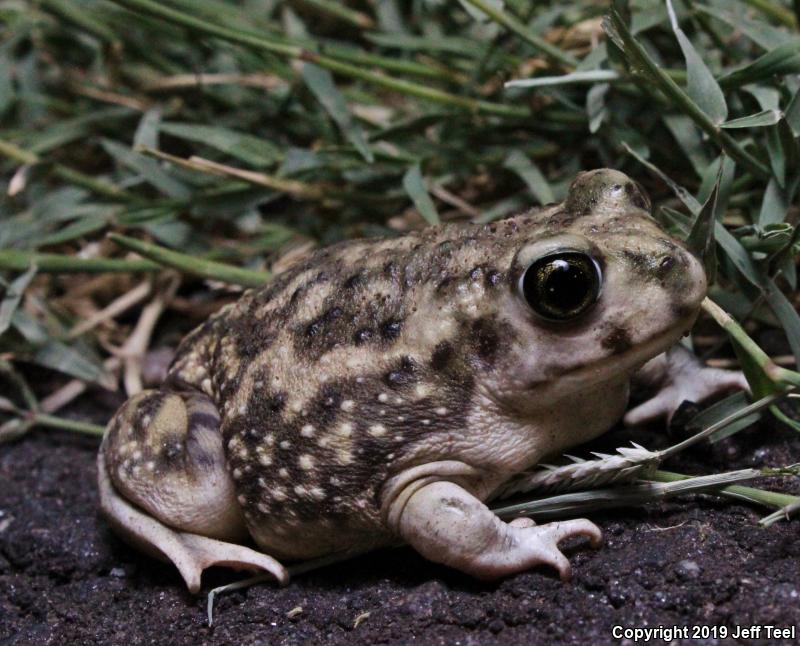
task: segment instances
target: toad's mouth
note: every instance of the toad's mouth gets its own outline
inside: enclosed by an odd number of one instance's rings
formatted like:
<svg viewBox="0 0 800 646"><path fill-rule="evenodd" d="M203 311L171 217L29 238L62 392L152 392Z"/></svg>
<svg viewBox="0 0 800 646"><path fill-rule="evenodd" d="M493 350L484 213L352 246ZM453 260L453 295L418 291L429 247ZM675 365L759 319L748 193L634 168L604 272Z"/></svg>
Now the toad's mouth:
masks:
<svg viewBox="0 0 800 646"><path fill-rule="evenodd" d="M545 401L552 402L600 386L598 385L628 378L651 359L664 352L690 332L700 309L689 316L687 320L641 342L622 353L602 358L595 361L566 370L553 378L538 380L528 383L527 393L534 393Z"/></svg>

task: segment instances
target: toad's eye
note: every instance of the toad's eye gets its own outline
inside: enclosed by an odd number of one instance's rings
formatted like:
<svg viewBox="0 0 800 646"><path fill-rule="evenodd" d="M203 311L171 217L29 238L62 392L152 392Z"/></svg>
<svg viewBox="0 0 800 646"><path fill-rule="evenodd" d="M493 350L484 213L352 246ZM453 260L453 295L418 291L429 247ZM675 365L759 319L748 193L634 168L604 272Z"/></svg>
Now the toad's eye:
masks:
<svg viewBox="0 0 800 646"><path fill-rule="evenodd" d="M592 257L579 251L564 251L547 255L534 261L524 272L518 285L522 296L536 314L546 319L556 321L567 321L577 318L592 307L597 300L600 292L602 277L600 267Z"/></svg>

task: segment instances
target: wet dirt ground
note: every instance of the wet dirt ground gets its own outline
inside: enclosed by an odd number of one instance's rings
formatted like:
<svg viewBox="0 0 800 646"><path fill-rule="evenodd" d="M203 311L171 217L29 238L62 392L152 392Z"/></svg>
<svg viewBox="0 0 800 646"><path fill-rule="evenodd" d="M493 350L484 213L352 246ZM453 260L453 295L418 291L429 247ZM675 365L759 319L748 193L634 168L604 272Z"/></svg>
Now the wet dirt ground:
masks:
<svg viewBox="0 0 800 646"><path fill-rule="evenodd" d="M94 459L98 440L59 431L38 430L10 445L0 446L0 644L186 644L403 643L441 644L613 642L613 627L702 626L725 628L732 634L738 626L767 625L795 628L795 638L781 643L800 643L800 520L761 530L756 522L766 511L698 494L636 509L607 512L592 516L605 532L605 546L597 551L576 544L569 550L575 578L565 585L546 569L537 569L494 584L483 584L426 561L407 548L381 551L298 577L283 589L267 584L217 597L214 626L207 626L205 592L240 576L223 570L211 570L204 576L204 595L189 596L175 568L136 553L113 534L98 514ZM707 473L749 466L790 464L800 457L800 435L769 423L713 446L694 449L668 466L677 471ZM609 448L633 438L654 449L668 442L663 434L620 431L603 442ZM88 398L71 414L101 422L113 410ZM763 485L799 492L798 482L761 481ZM721 643L712 632L707 638L679 643Z"/></svg>

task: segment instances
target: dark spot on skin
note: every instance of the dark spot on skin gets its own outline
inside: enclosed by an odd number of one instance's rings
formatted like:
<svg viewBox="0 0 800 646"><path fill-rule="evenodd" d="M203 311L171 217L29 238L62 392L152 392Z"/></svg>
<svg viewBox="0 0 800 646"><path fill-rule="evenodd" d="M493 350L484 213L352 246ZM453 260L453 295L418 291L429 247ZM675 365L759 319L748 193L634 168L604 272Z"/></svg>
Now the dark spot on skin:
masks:
<svg viewBox="0 0 800 646"><path fill-rule="evenodd" d="M228 319L222 328L222 322L216 333L219 338L230 336L235 340L235 344L238 355L242 358L242 362L246 363L271 345L276 336L274 332L269 326L256 324L254 318L246 313L240 316ZM218 366L219 354L222 348L222 344L217 342L215 346L215 355L213 364Z"/></svg>
<svg viewBox="0 0 800 646"><path fill-rule="evenodd" d="M280 392L273 395L267 396L266 400L266 404L270 411L274 413L281 412L285 407L286 399L287 397L285 392Z"/></svg>
<svg viewBox="0 0 800 646"><path fill-rule="evenodd" d="M574 214L565 210L560 210L549 217L547 221L547 227L551 229L557 230L565 228L572 224L576 218Z"/></svg>
<svg viewBox="0 0 800 646"><path fill-rule="evenodd" d="M645 210L649 210L650 206L644 197L644 192L639 186L629 181L625 186L625 191L632 204L636 207Z"/></svg>
<svg viewBox="0 0 800 646"><path fill-rule="evenodd" d="M357 331L354 335L354 341L356 345L360 345L369 341L373 336L372 330L364 328Z"/></svg>
<svg viewBox="0 0 800 646"><path fill-rule="evenodd" d="M493 321L484 318L476 320L472 323L469 336L471 344L478 357L483 360L490 363L494 360L498 350L500 341L498 334Z"/></svg>
<svg viewBox="0 0 800 646"><path fill-rule="evenodd" d="M400 334L402 330L402 321L396 320L390 320L383 323L381 327L381 334L384 339L389 340L395 340Z"/></svg>
<svg viewBox="0 0 800 646"><path fill-rule="evenodd" d="M398 268L396 264L392 262L387 262L384 266L383 271L385 276L393 280L397 278L398 274Z"/></svg>
<svg viewBox="0 0 800 646"><path fill-rule="evenodd" d="M675 251L681 248L671 240L665 238L661 238L657 241L670 251Z"/></svg>
<svg viewBox="0 0 800 646"><path fill-rule="evenodd" d="M363 272L357 272L345 280L343 284L343 288L348 289L352 289L358 286L362 283L364 279Z"/></svg>
<svg viewBox="0 0 800 646"><path fill-rule="evenodd" d="M308 337L313 337L319 334L328 325L339 319L342 315L342 309L338 307L332 307L315 320L308 325L305 332Z"/></svg>
<svg viewBox="0 0 800 646"><path fill-rule="evenodd" d="M435 348L431 358L431 366L434 370L439 371L445 370L455 357L455 351L452 346L447 342L440 342Z"/></svg>
<svg viewBox="0 0 800 646"><path fill-rule="evenodd" d="M623 250L622 253L632 270L643 276L651 275L650 259L647 255L628 250Z"/></svg>
<svg viewBox="0 0 800 646"><path fill-rule="evenodd" d="M681 319L690 317L696 310L690 306L681 298L676 298L672 299L671 308L676 318Z"/></svg>
<svg viewBox="0 0 800 646"><path fill-rule="evenodd" d="M339 390L332 386L324 386L321 392L321 396L322 406L326 408L337 408L340 406L342 399L342 395Z"/></svg>
<svg viewBox="0 0 800 646"><path fill-rule="evenodd" d="M401 359L400 364L397 368L387 373L385 377L385 382L392 387L398 387L410 384L416 380L416 364L410 357L406 356Z"/></svg>
<svg viewBox="0 0 800 646"><path fill-rule="evenodd" d="M486 272L485 277L485 285L488 287L495 287L502 281L502 277L501 273L493 269L491 269Z"/></svg>
<svg viewBox="0 0 800 646"><path fill-rule="evenodd" d="M219 423L219 417L207 412L193 412L189 415L188 424L189 429L204 428L211 430L216 430Z"/></svg>
<svg viewBox="0 0 800 646"><path fill-rule="evenodd" d="M192 470L199 469L211 470L217 466L222 458L221 454L216 453L209 451L208 443L201 440L198 434L198 428L190 426L185 445L186 454Z"/></svg>
<svg viewBox="0 0 800 646"><path fill-rule="evenodd" d="M445 275L439 282L437 285L437 292L444 292L455 282L453 278L449 276Z"/></svg>
<svg viewBox="0 0 800 646"><path fill-rule="evenodd" d="M149 417L151 424L162 405L165 395L163 392L157 391L150 394L144 398L138 403L132 425L133 434L136 439L141 440L145 437L148 426L143 423L144 419Z"/></svg>
<svg viewBox="0 0 800 646"><path fill-rule="evenodd" d="M628 331L621 327L615 326L609 334L605 336L601 342L602 347L607 350L609 350L614 354L621 354L632 348L632 343Z"/></svg>
<svg viewBox="0 0 800 646"><path fill-rule="evenodd" d="M444 497L440 499L440 503L442 504L443 508L447 508L452 509L461 514L466 515L471 511L467 505L461 499L450 497Z"/></svg>
<svg viewBox="0 0 800 646"><path fill-rule="evenodd" d="M319 334L322 328L322 324L318 319L307 326L305 334L310 337L317 336L315 335Z"/></svg>
<svg viewBox="0 0 800 646"><path fill-rule="evenodd" d="M179 458L183 458L185 451L184 438L178 435L173 435L165 436L162 442L163 449L160 455L164 462L172 467L178 462Z"/></svg>
<svg viewBox="0 0 800 646"><path fill-rule="evenodd" d="M476 281L480 279L483 274L483 268L479 266L472 269L469 275L469 276L472 281Z"/></svg>

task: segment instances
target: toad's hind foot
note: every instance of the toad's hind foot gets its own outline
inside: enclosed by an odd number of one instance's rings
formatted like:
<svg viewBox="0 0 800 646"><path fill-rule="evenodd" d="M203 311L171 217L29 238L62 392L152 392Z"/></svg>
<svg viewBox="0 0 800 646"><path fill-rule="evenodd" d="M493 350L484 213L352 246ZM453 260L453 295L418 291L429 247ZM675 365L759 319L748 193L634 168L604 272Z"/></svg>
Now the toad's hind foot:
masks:
<svg viewBox="0 0 800 646"><path fill-rule="evenodd" d="M115 529L131 543L153 556L171 561L178 569L191 593L199 593L202 571L208 567L218 565L239 569L270 572L281 585L287 583L289 576L285 567L274 558L244 546L210 538L196 534L174 530L130 504L116 492L108 476L103 453L98 454L98 475L102 511Z"/></svg>
<svg viewBox="0 0 800 646"><path fill-rule="evenodd" d="M98 455L98 476L102 509L114 527L132 542L150 553L170 560L177 566L191 591L199 591L201 570L215 564L247 569L268 570L282 583L288 579L285 568L270 557L237 544L249 536L232 480L227 471L217 408L203 392L188 388L164 388L143 392L132 398L119 410L110 423Z"/></svg>

